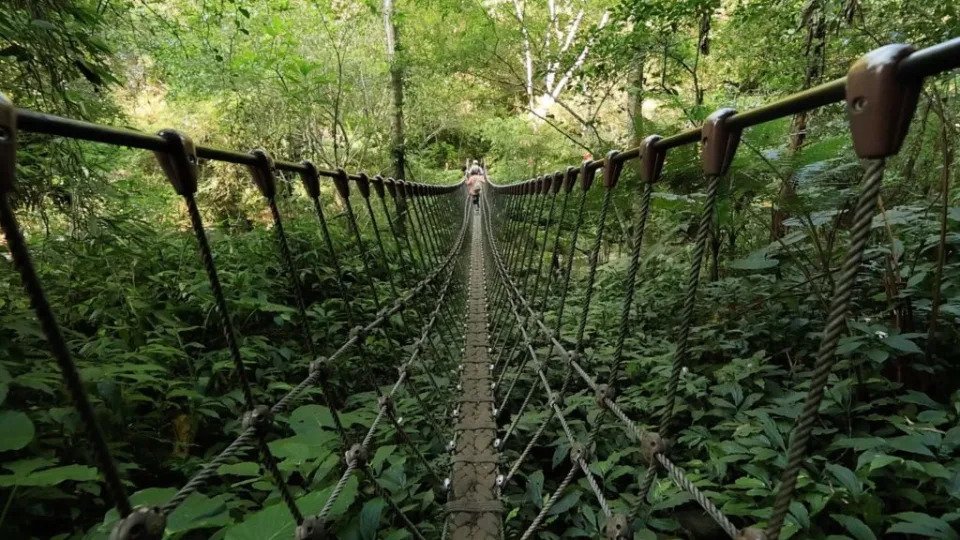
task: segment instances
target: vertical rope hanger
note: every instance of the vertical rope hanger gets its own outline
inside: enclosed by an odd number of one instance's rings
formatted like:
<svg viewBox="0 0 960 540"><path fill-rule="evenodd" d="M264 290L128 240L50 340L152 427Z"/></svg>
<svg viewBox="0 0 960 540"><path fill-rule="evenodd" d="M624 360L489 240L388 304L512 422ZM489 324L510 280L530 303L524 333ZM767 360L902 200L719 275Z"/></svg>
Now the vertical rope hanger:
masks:
<svg viewBox="0 0 960 540"><path fill-rule="evenodd" d="M106 483L108 493L119 513L132 526L135 522L151 531L163 528L163 521L158 512L139 513L134 517L128 517L134 511L103 432L97 420L91 403L78 370L42 287L20 227L10 203L9 196L15 187L16 177L17 139L16 111L11 101L0 93L0 224L16 270L20 275L22 283L48 343L92 443L94 456Z"/></svg>

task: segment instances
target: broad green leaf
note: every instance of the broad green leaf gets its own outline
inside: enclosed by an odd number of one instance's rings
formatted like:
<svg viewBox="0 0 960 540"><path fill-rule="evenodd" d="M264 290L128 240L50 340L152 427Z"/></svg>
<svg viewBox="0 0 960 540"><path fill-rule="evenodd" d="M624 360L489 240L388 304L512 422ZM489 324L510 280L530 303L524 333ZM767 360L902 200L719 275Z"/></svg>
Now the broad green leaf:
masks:
<svg viewBox="0 0 960 540"><path fill-rule="evenodd" d="M366 502L363 507L360 514L360 533L363 540L373 540L377 535L377 531L379 527L381 513L386 504L384 500L379 497Z"/></svg>
<svg viewBox="0 0 960 540"><path fill-rule="evenodd" d="M902 521L891 526L886 533L895 533L914 534L927 537L948 540L956 540L960 539L960 535L948 523L943 520L923 513L915 512L905 512L894 515L894 517Z"/></svg>
<svg viewBox="0 0 960 540"><path fill-rule="evenodd" d="M860 481L851 470L843 466L831 463L826 465L826 469L840 482L849 493L855 497L859 497L862 493L862 485Z"/></svg>
<svg viewBox="0 0 960 540"><path fill-rule="evenodd" d="M33 472L23 475L0 475L0 486L6 487L15 485L37 487L45 487L54 486L66 481L92 481L98 479L98 472L96 468L80 465L67 465L69 466L57 467Z"/></svg>
<svg viewBox="0 0 960 540"><path fill-rule="evenodd" d="M915 434L913 435L908 435L886 439L887 444L896 449L905 452L913 453L930 457L934 457L932 451L925 445L922 437Z"/></svg>
<svg viewBox="0 0 960 540"><path fill-rule="evenodd" d="M915 343L903 336L898 334L890 334L883 341L889 346L895 349L908 353L921 353L923 352Z"/></svg>
<svg viewBox="0 0 960 540"><path fill-rule="evenodd" d="M779 260L774 258L769 258L766 253L761 251L753 253L747 258L732 261L727 265L732 268L744 270L759 270L772 268L779 265Z"/></svg>
<svg viewBox="0 0 960 540"><path fill-rule="evenodd" d="M581 493L579 490L574 492L570 492L565 495L553 505L547 515L559 515L565 512L577 504L580 499Z"/></svg>
<svg viewBox="0 0 960 540"><path fill-rule="evenodd" d="M33 423L25 413L18 411L4 410L0 412L0 444L0 451L8 451L21 449L28 445L33 439L35 434L35 429Z"/></svg>
<svg viewBox="0 0 960 540"><path fill-rule="evenodd" d="M262 510L246 515L243 521L229 528L226 534L226 540L271 540L290 539L295 533L295 521L289 511L283 503L278 502ZM303 514L310 515L318 513L324 505L333 490L333 484L322 490L312 492L298 499L297 504ZM344 488L331 510L330 517L335 518L343 514L353 502L356 496L359 483L356 475L352 475L348 480Z"/></svg>
<svg viewBox="0 0 960 540"><path fill-rule="evenodd" d="M193 493L175 510L168 516L166 528L168 534L173 534L191 530L221 527L232 523L224 496L208 497L199 493Z"/></svg>
<svg viewBox="0 0 960 540"><path fill-rule="evenodd" d="M543 497L542 490L544 479L544 473L540 470L538 470L528 476L526 490L528 500L534 504L537 508L541 508L543 503Z"/></svg>
<svg viewBox="0 0 960 540"><path fill-rule="evenodd" d="M241 462L241 463L221 465L217 470L218 474L223 475L252 476L260 476L260 466L258 463L250 462Z"/></svg>
<svg viewBox="0 0 960 540"><path fill-rule="evenodd" d="M876 540L876 537L870 528L862 521L856 517L852 516L835 514L831 514L832 518L842 524L850 535L856 540Z"/></svg>

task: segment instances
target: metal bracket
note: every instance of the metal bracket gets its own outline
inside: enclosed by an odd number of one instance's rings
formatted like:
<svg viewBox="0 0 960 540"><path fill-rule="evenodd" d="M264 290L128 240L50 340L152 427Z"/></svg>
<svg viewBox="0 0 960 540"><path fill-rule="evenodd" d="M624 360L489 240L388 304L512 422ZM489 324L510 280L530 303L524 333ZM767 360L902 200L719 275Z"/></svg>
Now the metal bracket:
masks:
<svg viewBox="0 0 960 540"><path fill-rule="evenodd" d="M552 185L554 175L545 175L542 177L541 192L540 192L543 196L550 192Z"/></svg>
<svg viewBox="0 0 960 540"><path fill-rule="evenodd" d="M566 193L570 193L576 181L578 175L580 171L576 167L569 166L566 171L564 176L563 185L564 189Z"/></svg>
<svg viewBox="0 0 960 540"><path fill-rule="evenodd" d="M707 117L701 129L701 146L703 171L705 175L719 176L726 173L733 159L740 141L742 131L738 129L730 130L725 121L737 112L734 108L724 108L716 111Z"/></svg>
<svg viewBox="0 0 960 540"><path fill-rule="evenodd" d="M383 199L385 197L384 184L384 179L381 175L377 175L370 180L379 198Z"/></svg>
<svg viewBox="0 0 960 540"><path fill-rule="evenodd" d="M557 170L554 174L551 186L552 192L554 195L558 194L560 190L564 183L565 174Z"/></svg>
<svg viewBox="0 0 960 540"><path fill-rule="evenodd" d="M592 185L597 170L590 166L591 162L592 161L586 160L582 162L580 170L580 181L583 191L588 191Z"/></svg>
<svg viewBox="0 0 960 540"><path fill-rule="evenodd" d="M650 135L643 140L640 146L641 160L641 179L646 183L652 183L658 181L661 175L665 159L666 150L656 148L657 142L663 138L658 135Z"/></svg>
<svg viewBox="0 0 960 540"><path fill-rule="evenodd" d="M320 195L319 175L317 167L310 161L303 161L302 164L304 167L305 171L301 173L301 178L309 197L313 199L318 199Z"/></svg>
<svg viewBox="0 0 960 540"><path fill-rule="evenodd" d="M249 167L250 171L257 186L261 193L268 199L273 199L276 194L276 180L274 172L274 163L271 157L263 150L258 149L250 152L256 159L258 163Z"/></svg>
<svg viewBox="0 0 960 540"><path fill-rule="evenodd" d="M891 44L874 50L860 58L849 70L846 81L846 98L848 115L855 151L860 158L871 159L885 158L898 152L904 140L917 105L923 79L900 81L897 77L899 63L915 51L912 46L903 44Z"/></svg>
<svg viewBox="0 0 960 540"><path fill-rule="evenodd" d="M387 178L384 182L386 186L387 190L389 194L392 198L396 199L398 195L397 190L396 181L392 178Z"/></svg>
<svg viewBox="0 0 960 540"><path fill-rule="evenodd" d="M358 189L363 197L368 200L370 194L369 177L364 173L359 173L358 177L355 181Z"/></svg>
<svg viewBox="0 0 960 540"><path fill-rule="evenodd" d="M619 152L615 150L611 150L606 157L603 168L603 179L605 189L609 190L614 188L618 181L623 168L623 163L615 159Z"/></svg>
<svg viewBox="0 0 960 540"><path fill-rule="evenodd" d="M151 507L139 506L115 525L110 534L110 540L160 540L164 535L166 519L159 507Z"/></svg>
<svg viewBox="0 0 960 540"><path fill-rule="evenodd" d="M192 195L196 193L198 181L198 162L195 145L190 137L184 133L173 130L162 130L157 134L167 142L168 151L162 152L155 152L155 156L168 180L173 186L176 192L182 196Z"/></svg>
<svg viewBox="0 0 960 540"><path fill-rule="evenodd" d="M336 170L333 181L336 188L341 197L345 200L349 199L350 192L347 173L341 168Z"/></svg>
<svg viewBox="0 0 960 540"><path fill-rule="evenodd" d="M13 189L16 176L17 126L16 128L16 110L12 102L0 92L0 194L9 192Z"/></svg>

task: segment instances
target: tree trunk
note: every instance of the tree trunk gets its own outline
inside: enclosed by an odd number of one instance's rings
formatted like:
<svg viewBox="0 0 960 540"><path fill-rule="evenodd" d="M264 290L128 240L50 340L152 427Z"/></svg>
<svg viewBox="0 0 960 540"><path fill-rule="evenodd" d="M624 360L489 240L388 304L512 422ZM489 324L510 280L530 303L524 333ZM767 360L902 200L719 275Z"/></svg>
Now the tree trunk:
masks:
<svg viewBox="0 0 960 540"><path fill-rule="evenodd" d="M394 173L394 177L398 179L405 178L405 140L403 114L403 102L404 98L402 61L397 29L393 19L393 0L383 0L383 14L386 40L387 58L390 67L390 71L393 100L393 120L391 149Z"/></svg>

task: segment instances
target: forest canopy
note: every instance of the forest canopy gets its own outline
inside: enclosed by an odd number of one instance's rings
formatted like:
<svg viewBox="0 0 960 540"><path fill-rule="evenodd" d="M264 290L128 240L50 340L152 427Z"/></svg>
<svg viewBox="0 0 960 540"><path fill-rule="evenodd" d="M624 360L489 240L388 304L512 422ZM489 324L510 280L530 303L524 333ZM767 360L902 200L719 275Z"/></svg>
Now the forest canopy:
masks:
<svg viewBox="0 0 960 540"><path fill-rule="evenodd" d="M718 108L750 109L842 77L859 57L888 42L930 46L960 35L960 1L893 0L8 0L0 15L0 91L20 108L152 133L169 128L187 132L198 144L236 150L267 149L274 158L436 185L456 184L471 159L482 159L492 182L506 184L560 171L591 158L696 127ZM238 432L242 397L236 387L203 264L195 255L190 215L150 153L24 132L19 134L16 188L10 195L46 290L135 504L161 505ZM956 71L927 79L903 150L889 161L854 301L815 433L818 456L807 465L782 538L960 538L960 254L960 190L956 186L956 151L960 136L960 79ZM721 184L681 395L683 419L673 458L743 526L766 521L791 427L797 418L848 237L862 164L855 155L843 106L831 106L754 126L745 133L727 181ZM11 538L107 538L116 518L84 431L3 240L0 253L0 535ZM306 353L284 261L276 256L272 215L246 168L205 161L197 195L244 355L264 396L277 396L297 383ZM359 245L332 183L322 185L322 205L313 206L295 175L279 175L279 198L318 354L330 355L358 321L375 317L398 285L415 285L424 273L398 259L371 267L368 259L388 223L404 236L406 208L357 208ZM662 406L661 384L676 350L674 326L706 186L695 147L672 148L651 202L626 355L625 408L648 413ZM331 372L332 396L297 407L280 422L295 434L270 443L304 507L319 509L339 476L341 455L329 407L341 408L346 429L357 431L373 419L368 406L378 401L365 376L387 386L412 324L432 311L429 298L418 301L363 345L374 368L358 378L358 363ZM222 465L215 490L191 496L167 521L167 538L257 538L294 528L268 471L252 459ZM684 491L662 478L638 505L635 443L613 436L599 442L594 470L620 508L645 508L632 523L638 538L713 538L716 531ZM589 356L609 359L641 200L638 168L626 166L598 252L597 291L586 332ZM437 521L428 475L389 430L372 462L382 489L420 521ZM505 499L508 536L523 531L558 481L549 474L571 451L556 425ZM379 492L353 478L330 516L340 538L403 538L407 534ZM545 522L544 538L599 536L603 516L580 481ZM541 263L552 272L574 259L568 314L583 306L595 224L586 224L580 243ZM424 438L422 451L442 454L445 442ZM315 210L329 217L329 236L319 236ZM539 419L531 414L517 428L528 437ZM425 416L407 410L408 425L427 426ZM599 212L602 197L591 192L587 212ZM578 321L562 319L557 326L573 336ZM595 417L584 414L575 427L588 427Z"/></svg>

